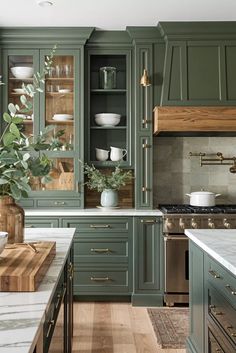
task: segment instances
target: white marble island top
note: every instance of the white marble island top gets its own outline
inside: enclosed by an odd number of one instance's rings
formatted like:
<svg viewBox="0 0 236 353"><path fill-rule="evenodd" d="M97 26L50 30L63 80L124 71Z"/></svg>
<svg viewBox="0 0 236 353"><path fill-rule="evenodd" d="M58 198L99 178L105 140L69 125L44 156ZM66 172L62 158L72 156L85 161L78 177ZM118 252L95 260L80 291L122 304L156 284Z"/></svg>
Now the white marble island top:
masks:
<svg viewBox="0 0 236 353"><path fill-rule="evenodd" d="M37 216L80 216L118 216L150 216L154 217L157 216L161 216L164 214L158 209L148 210L126 209L121 208L119 209L107 209L91 208L85 209L67 208L69 209L63 208L38 208L36 209L25 209L25 215L30 217Z"/></svg>
<svg viewBox="0 0 236 353"><path fill-rule="evenodd" d="M227 269L236 277L236 229L212 229L202 230L185 230L185 234L197 245Z"/></svg>
<svg viewBox="0 0 236 353"><path fill-rule="evenodd" d="M32 353L43 324L46 310L54 292L55 288L64 265L72 242L75 229L71 228L47 228L41 229L25 229L25 241L45 240L50 241L56 241L56 255L40 286L36 292L0 292L0 353Z"/></svg>

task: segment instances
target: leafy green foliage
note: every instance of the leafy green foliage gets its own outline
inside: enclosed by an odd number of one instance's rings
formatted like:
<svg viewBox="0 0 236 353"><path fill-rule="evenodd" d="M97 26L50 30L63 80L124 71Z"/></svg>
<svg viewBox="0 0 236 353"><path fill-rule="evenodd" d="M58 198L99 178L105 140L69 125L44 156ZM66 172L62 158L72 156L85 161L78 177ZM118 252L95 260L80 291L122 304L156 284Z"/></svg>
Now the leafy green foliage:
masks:
<svg viewBox="0 0 236 353"><path fill-rule="evenodd" d="M61 146L59 142L59 137L63 134L62 130L56 133L51 144L48 141L49 135L55 127L50 126L41 131L39 136L33 136L29 137L25 136L21 130L23 119L16 114L31 111L33 107L32 102L28 101L28 97L33 97L37 93L43 92L41 85L45 83L45 76L51 68L56 47L54 47L49 57L47 56L42 74L37 72L34 76L33 80L33 84L23 84L24 94L19 98L23 107L20 109L18 105L11 103L8 106L9 112L5 112L3 116L6 126L0 138L0 197L7 195L11 196L17 200L23 197L27 197L29 192L31 191L30 180L33 177L41 177L43 183L52 181L49 175L52 165L52 161L41 151L51 150L55 149L56 143ZM0 76L0 85L4 85L3 84Z"/></svg>
<svg viewBox="0 0 236 353"><path fill-rule="evenodd" d="M98 192L102 192L103 190L108 189L118 190L123 186L125 186L127 182L133 178L131 170L126 171L122 170L119 166L119 164L116 166L114 171L112 171L110 175L103 174L100 170L96 169L94 165L88 166L90 165L86 164L84 166L84 174L88 176L88 180L85 184L87 185L89 189L94 189L98 191Z"/></svg>

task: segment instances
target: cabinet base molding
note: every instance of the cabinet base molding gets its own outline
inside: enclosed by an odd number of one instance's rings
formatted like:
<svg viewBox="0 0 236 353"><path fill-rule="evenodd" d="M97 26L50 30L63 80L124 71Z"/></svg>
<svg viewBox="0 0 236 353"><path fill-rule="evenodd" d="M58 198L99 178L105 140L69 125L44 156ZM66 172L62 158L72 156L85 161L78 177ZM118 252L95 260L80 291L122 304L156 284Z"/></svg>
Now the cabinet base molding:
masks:
<svg viewBox="0 0 236 353"><path fill-rule="evenodd" d="M163 306L163 295L161 294L133 294L132 297L132 305L135 306Z"/></svg>
<svg viewBox="0 0 236 353"><path fill-rule="evenodd" d="M91 295L85 294L87 295L74 295L74 301L85 302L125 302L131 302L131 296L129 295L107 295L103 294L99 295Z"/></svg>

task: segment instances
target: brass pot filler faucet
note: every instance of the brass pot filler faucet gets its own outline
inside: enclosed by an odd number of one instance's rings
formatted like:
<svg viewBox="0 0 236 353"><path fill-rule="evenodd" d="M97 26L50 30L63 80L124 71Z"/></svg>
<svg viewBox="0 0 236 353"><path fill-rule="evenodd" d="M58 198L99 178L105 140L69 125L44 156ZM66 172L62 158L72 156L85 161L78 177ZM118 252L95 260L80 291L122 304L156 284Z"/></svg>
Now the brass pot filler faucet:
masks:
<svg viewBox="0 0 236 353"><path fill-rule="evenodd" d="M200 152L198 153L189 152L189 156L192 157L199 157L200 166L207 165L230 165L229 172L232 173L236 173L236 157L230 157L228 158L224 157L222 153L220 152L215 153L217 154L208 154ZM210 156L215 156L217 157L212 157Z"/></svg>

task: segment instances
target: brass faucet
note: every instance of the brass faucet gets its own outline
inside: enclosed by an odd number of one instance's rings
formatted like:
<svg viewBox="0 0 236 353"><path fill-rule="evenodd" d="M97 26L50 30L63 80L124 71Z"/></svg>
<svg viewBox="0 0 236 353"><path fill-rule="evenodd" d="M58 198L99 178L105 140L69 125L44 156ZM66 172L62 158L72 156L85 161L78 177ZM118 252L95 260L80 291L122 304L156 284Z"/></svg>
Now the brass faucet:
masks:
<svg viewBox="0 0 236 353"><path fill-rule="evenodd" d="M204 165L230 165L229 172L232 173L236 173L236 157L224 157L223 154L224 153L218 152L215 154L209 154L200 152L198 153L189 152L189 156L192 157L199 157L200 166L202 167ZM210 156L215 156L214 158Z"/></svg>

